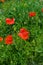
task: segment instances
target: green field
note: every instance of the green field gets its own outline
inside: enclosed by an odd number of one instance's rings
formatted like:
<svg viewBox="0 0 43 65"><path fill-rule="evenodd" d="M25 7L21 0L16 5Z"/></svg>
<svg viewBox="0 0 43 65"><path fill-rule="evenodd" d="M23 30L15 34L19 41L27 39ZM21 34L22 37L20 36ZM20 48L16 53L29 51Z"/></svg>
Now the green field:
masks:
<svg viewBox="0 0 43 65"><path fill-rule="evenodd" d="M2 3L1 1L0 4L0 37L3 37L3 41L1 42L0 43L0 65L43 65L43 14L42 10L43 6L43 0L4 0L6 1ZM29 37L27 40L24 40L18 36L18 34L21 28L25 28L26 29L30 32ZM12 35L13 37L13 43L11 44L6 45L4 40L7 35ZM15 24L11 25L7 25L6 22L6 18L14 18L15 20ZM29 12L36 12L36 16L32 17L29 17Z"/></svg>

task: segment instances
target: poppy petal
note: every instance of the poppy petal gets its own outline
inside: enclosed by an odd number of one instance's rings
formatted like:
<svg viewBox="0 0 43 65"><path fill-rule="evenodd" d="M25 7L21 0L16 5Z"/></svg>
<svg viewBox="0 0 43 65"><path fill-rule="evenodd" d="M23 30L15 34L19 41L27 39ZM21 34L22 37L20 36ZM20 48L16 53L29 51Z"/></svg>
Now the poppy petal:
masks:
<svg viewBox="0 0 43 65"><path fill-rule="evenodd" d="M12 35L8 35L7 37L6 35L5 42L7 44L12 44L13 42L13 40Z"/></svg>

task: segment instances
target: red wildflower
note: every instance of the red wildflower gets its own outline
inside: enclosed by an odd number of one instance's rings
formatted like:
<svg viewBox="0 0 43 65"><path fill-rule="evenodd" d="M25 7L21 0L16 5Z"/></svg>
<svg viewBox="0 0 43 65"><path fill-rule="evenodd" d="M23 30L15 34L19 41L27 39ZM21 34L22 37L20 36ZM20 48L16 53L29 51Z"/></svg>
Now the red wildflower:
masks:
<svg viewBox="0 0 43 65"><path fill-rule="evenodd" d="M28 36L29 32L24 28L21 28L19 34L18 32L18 36L22 38L23 40L27 40L29 38L29 34Z"/></svg>
<svg viewBox="0 0 43 65"><path fill-rule="evenodd" d="M4 2L6 0L0 0L0 2Z"/></svg>
<svg viewBox="0 0 43 65"><path fill-rule="evenodd" d="M29 17L33 17L36 16L36 12L30 12L29 15Z"/></svg>
<svg viewBox="0 0 43 65"><path fill-rule="evenodd" d="M43 9L42 7L42 11L43 13Z"/></svg>
<svg viewBox="0 0 43 65"><path fill-rule="evenodd" d="M6 18L6 24L11 25L15 23L15 19L14 18L10 19L11 18Z"/></svg>
<svg viewBox="0 0 43 65"><path fill-rule="evenodd" d="M5 39L5 43L8 44L12 44L13 42L13 40L12 35L8 35Z"/></svg>
<svg viewBox="0 0 43 65"><path fill-rule="evenodd" d="M0 43L3 39L2 36L1 38L0 36Z"/></svg>

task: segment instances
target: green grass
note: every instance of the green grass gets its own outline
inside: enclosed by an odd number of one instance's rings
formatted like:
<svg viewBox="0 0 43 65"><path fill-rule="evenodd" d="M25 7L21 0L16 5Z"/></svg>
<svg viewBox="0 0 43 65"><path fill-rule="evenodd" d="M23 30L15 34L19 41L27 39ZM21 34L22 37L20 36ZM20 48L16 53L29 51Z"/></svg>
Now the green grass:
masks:
<svg viewBox="0 0 43 65"><path fill-rule="evenodd" d="M4 37L3 38L9 34L12 34L14 39L14 43L10 45L7 45L3 42L5 41L1 42L0 43L0 65L43 65L43 14L41 10L43 7L43 0L41 3L40 0L29 0L31 1L27 0L7 0L3 3L0 3L0 22L1 20L0 25L0 36ZM23 27L27 29L29 32L30 30L30 38L26 41L22 40L19 36L18 38L18 33L21 27L22 29ZM5 24L5 19L8 18L13 18L14 16L15 20L15 24L11 26ZM35 17L30 18L28 14L28 13L32 11L35 11L37 13Z"/></svg>

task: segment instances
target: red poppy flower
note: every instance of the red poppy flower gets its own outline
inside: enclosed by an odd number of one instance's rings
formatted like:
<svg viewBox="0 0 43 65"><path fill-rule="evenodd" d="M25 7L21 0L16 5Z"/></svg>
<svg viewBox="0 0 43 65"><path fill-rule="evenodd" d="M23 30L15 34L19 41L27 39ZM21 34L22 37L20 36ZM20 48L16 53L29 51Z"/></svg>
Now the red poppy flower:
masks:
<svg viewBox="0 0 43 65"><path fill-rule="evenodd" d="M6 0L0 0L0 2L4 2Z"/></svg>
<svg viewBox="0 0 43 65"><path fill-rule="evenodd" d="M18 36L22 38L23 40L27 40L29 37L29 33L25 28L21 28L19 34L18 32Z"/></svg>
<svg viewBox="0 0 43 65"><path fill-rule="evenodd" d="M42 11L43 13L43 9L42 7Z"/></svg>
<svg viewBox="0 0 43 65"><path fill-rule="evenodd" d="M29 17L33 17L36 16L36 12L30 12L29 15Z"/></svg>
<svg viewBox="0 0 43 65"><path fill-rule="evenodd" d="M15 23L15 19L14 18L10 19L11 18L6 18L6 24L11 25Z"/></svg>
<svg viewBox="0 0 43 65"><path fill-rule="evenodd" d="M1 36L0 38L0 42L2 42L3 38Z"/></svg>
<svg viewBox="0 0 43 65"><path fill-rule="evenodd" d="M5 43L8 44L12 44L13 42L13 40L12 35L8 35L5 39Z"/></svg>

